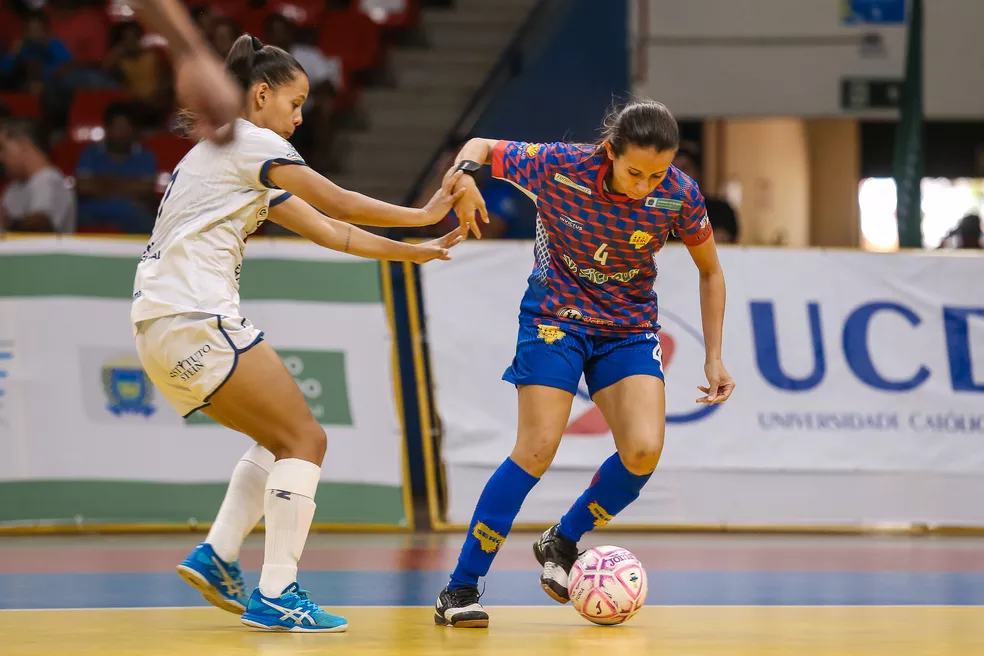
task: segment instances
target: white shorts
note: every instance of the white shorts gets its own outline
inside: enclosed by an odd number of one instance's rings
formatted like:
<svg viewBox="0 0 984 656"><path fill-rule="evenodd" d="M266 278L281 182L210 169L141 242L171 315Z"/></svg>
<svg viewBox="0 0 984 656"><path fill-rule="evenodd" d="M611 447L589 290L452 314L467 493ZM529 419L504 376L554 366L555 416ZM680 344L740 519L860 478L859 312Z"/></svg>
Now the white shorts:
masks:
<svg viewBox="0 0 984 656"><path fill-rule="evenodd" d="M146 374L171 405L184 417L209 405L209 398L230 378L236 367L240 355L262 341L264 334L244 318L195 313L169 316L140 322L135 326L135 339L137 352Z"/></svg>

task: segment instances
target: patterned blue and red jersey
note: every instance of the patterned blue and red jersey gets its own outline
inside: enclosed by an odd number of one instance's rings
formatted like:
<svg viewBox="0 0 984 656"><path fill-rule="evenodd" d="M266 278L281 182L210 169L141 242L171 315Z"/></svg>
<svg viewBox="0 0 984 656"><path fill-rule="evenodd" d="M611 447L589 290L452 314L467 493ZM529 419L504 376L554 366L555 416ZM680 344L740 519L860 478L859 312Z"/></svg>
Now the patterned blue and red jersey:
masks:
<svg viewBox="0 0 984 656"><path fill-rule="evenodd" d="M695 182L672 165L660 185L646 198L636 200L608 191L605 180L612 162L604 151L594 146L560 143L544 144L498 141L492 153L492 176L512 182L535 200L538 211L533 268L520 310L520 322L538 324L546 320L586 335L611 335L658 330L658 308L654 285L657 275L655 257L673 230L686 245L700 245L712 235L703 198Z"/></svg>

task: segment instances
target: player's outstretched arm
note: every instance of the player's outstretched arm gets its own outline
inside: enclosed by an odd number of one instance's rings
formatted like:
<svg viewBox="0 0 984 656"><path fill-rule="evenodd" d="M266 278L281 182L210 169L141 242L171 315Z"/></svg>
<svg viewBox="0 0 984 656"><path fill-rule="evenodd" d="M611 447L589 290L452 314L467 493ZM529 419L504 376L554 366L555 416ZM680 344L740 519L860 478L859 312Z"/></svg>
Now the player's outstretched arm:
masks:
<svg viewBox="0 0 984 656"><path fill-rule="evenodd" d="M394 205L341 188L307 166L273 166L267 176L278 187L293 194L324 213L346 223L383 227L417 227L435 224L444 218L453 206L455 200L465 193L464 189L454 192L454 185L462 176L463 172L450 172L446 175L441 188L437 191L425 207L421 209L409 208Z"/></svg>
<svg viewBox="0 0 984 656"><path fill-rule="evenodd" d="M222 63L208 45L195 26L185 6L178 0L130 0L130 4L142 22L167 40L175 70L175 88L180 105L193 111L196 117L195 130L198 135L219 142L225 142L232 138L234 122L243 104L243 93L235 81L227 74Z"/></svg>
<svg viewBox="0 0 984 656"><path fill-rule="evenodd" d="M726 401L734 389L735 383L724 367L722 359L722 342L726 297L725 279L712 235L700 244L687 247L698 269L700 279L699 288L702 323L705 347L705 372L708 382L708 387L701 386L697 388L706 395L697 399L698 403L714 404Z"/></svg>
<svg viewBox="0 0 984 656"><path fill-rule="evenodd" d="M461 241L458 230L435 240L419 244L409 244L385 238L323 215L300 198L293 196L271 208L268 215L269 219L323 247L367 258L394 261L410 261L420 264L436 259L450 260L449 249Z"/></svg>

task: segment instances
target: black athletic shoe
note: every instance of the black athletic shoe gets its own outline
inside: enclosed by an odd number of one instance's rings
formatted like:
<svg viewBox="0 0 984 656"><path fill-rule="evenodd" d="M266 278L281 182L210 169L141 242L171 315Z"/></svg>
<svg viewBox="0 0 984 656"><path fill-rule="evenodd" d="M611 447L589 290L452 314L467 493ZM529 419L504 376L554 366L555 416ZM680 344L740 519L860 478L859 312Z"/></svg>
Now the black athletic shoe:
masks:
<svg viewBox="0 0 984 656"><path fill-rule="evenodd" d="M487 628L489 624L489 615L479 602L480 596L477 587L463 587L450 591L446 588L441 592L435 606L435 614L434 619L436 624L458 628Z"/></svg>
<svg viewBox="0 0 984 656"><path fill-rule="evenodd" d="M546 531L533 546L534 554L537 560L543 568L540 578L540 585L549 596L559 603L566 604L570 599L568 590L570 570L578 557L577 543L561 535L558 531L559 525L555 525Z"/></svg>

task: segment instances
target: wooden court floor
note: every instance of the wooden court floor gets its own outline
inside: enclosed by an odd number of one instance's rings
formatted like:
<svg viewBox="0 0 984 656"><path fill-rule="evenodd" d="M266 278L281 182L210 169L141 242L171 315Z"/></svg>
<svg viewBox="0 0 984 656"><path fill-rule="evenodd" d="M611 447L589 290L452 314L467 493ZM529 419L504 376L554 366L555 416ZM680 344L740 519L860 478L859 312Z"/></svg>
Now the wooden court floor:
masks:
<svg viewBox="0 0 984 656"><path fill-rule="evenodd" d="M235 617L207 608L50 611L12 611L0 613L0 653L10 656L50 656L54 654L82 654L96 656L128 656L134 654L178 656L253 654L265 656L290 656L298 654L331 654L335 656L399 655L500 656L507 654L535 654L539 656L594 656L605 654L740 656L848 654L862 656L984 655L984 609L968 607L648 607L622 627L595 627L579 619L570 608L554 607L498 607L491 609L493 622L488 630L454 630L433 625L428 608L358 607L341 609L352 627L347 634L302 635L261 633L239 626Z"/></svg>
<svg viewBox="0 0 984 656"><path fill-rule="evenodd" d="M623 627L596 627L581 619L570 606L554 605L539 589L528 543L533 536L510 536L488 580L485 598L493 619L489 630L456 630L434 626L430 607L457 555L458 536L313 536L302 561L301 581L324 606L349 618L349 633L334 635L269 634L248 629L235 616L207 606L173 574L173 567L201 536L0 539L0 656L258 654L406 655L535 656L706 655L861 656L984 655L984 541L974 539L685 537L605 534L603 541L630 547L647 566L651 590L646 608ZM243 552L248 584L255 584L263 542L252 538Z"/></svg>

